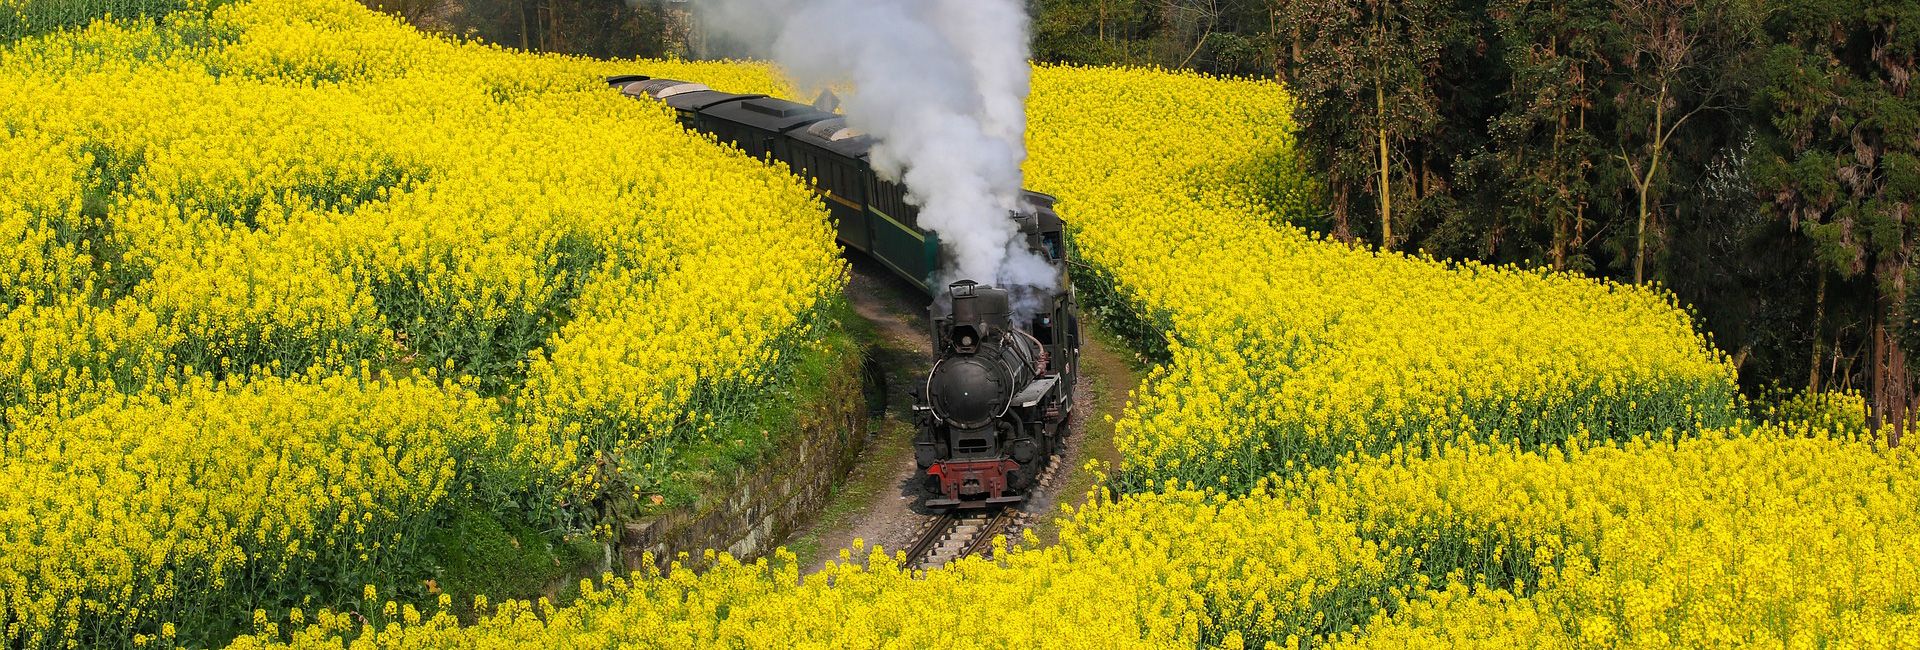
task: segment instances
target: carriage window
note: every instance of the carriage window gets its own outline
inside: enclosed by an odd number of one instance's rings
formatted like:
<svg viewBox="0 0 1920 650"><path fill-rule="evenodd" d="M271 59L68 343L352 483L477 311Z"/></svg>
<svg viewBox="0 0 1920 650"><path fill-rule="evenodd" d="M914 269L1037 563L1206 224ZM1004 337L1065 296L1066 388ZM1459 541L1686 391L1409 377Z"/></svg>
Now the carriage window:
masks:
<svg viewBox="0 0 1920 650"><path fill-rule="evenodd" d="M1049 345L1057 345L1061 342L1055 337L1054 321L1052 312L1035 316L1030 325L1029 330L1035 338Z"/></svg>

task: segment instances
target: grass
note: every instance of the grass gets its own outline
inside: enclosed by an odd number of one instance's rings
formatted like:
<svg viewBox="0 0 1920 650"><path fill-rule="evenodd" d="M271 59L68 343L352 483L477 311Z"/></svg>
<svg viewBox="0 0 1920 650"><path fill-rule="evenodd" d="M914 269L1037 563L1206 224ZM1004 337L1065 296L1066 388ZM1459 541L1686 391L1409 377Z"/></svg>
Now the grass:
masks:
<svg viewBox="0 0 1920 650"><path fill-rule="evenodd" d="M784 546L797 557L801 566L815 566L839 549L823 549L823 536L828 532L845 530L877 496L898 489L893 461L911 456L915 430L910 421L895 417L905 406L887 404L891 394L883 386L869 386L869 413L884 413L886 417L879 417L867 447L861 452L862 460L844 480L835 484L825 506L801 536L788 541ZM848 322L848 333L871 346L864 351L869 373L883 373L887 386L910 386L922 364L906 362L920 357L919 353L890 345L874 323L854 314Z"/></svg>
<svg viewBox="0 0 1920 650"><path fill-rule="evenodd" d="M452 520L426 540L436 562L432 572L434 576L421 586L430 597L446 592L463 617L470 617L474 595L486 595L492 598L545 596L558 600L577 587L568 580L581 574L584 566L597 565L602 556L602 546L583 537L568 543L507 517L503 517L481 508L467 507L457 512Z"/></svg>
<svg viewBox="0 0 1920 650"><path fill-rule="evenodd" d="M846 480L836 485L825 507L804 535L790 541L784 546L798 558L799 567L816 566L840 549L822 549L822 537L825 532L845 529L877 495L898 490L892 461L911 455L914 429L909 423L888 418L879 428L863 455L867 458Z"/></svg>

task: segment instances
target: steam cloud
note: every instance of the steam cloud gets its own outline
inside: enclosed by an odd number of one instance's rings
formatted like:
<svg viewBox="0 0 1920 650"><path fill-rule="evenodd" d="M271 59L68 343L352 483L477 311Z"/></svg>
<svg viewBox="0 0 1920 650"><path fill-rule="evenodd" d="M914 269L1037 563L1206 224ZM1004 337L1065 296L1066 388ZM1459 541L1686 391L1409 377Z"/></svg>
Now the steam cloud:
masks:
<svg viewBox="0 0 1920 650"><path fill-rule="evenodd" d="M905 184L910 202L920 207L919 225L938 234L954 268L943 269L941 282L966 279L999 286L1051 289L1056 282L1052 267L1027 248L1008 212L1018 204L1022 182L1020 166L1024 159L1025 103L1030 85L1028 18L1023 0L697 0L693 4L707 28L748 48L748 54L771 57L799 84L810 88L850 82L853 87L841 104L849 125L876 138L870 159L879 175Z"/></svg>

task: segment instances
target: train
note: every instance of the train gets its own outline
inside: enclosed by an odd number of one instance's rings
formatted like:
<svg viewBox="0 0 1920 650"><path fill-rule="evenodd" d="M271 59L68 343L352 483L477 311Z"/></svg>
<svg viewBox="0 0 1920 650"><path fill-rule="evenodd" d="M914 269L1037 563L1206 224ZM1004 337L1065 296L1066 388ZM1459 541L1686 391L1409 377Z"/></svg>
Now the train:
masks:
<svg viewBox="0 0 1920 650"><path fill-rule="evenodd" d="M1009 212L1030 250L1051 264L1057 280L1051 290L988 286L965 279L939 286L942 252L938 234L918 227L917 212L902 186L878 175L869 161L874 139L849 127L845 117L819 107L765 95L725 93L696 82L637 75L609 76L607 83L629 97L658 102L670 107L683 127L710 135L754 157L780 162L807 179L828 208L840 245L875 260L932 299L927 322L935 360L914 393L915 459L927 496L922 504L934 510L954 510L1003 507L1025 502L1071 429L1081 339L1078 304L1069 276L1064 226L1049 195L1023 190L1019 207Z"/></svg>

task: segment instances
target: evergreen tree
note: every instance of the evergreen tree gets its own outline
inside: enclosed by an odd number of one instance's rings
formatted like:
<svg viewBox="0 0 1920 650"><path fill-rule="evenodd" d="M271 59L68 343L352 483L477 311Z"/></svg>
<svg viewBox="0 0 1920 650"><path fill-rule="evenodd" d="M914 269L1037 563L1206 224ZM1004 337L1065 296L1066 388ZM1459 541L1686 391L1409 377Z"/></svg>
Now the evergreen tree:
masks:
<svg viewBox="0 0 1920 650"><path fill-rule="evenodd" d="M1908 304L1913 298L1915 245L1920 236L1913 207L1920 196L1920 99L1912 91L1920 33L1920 5L1909 0L1790 0L1779 3L1766 26L1776 44L1766 53L1763 86L1756 116L1766 150L1755 174L1774 214L1811 241L1820 270L1843 279L1870 278L1874 299L1868 370L1872 423L1887 430L1888 442L1897 444L1910 417L1913 398L1906 353L1913 330Z"/></svg>
<svg viewBox="0 0 1920 650"><path fill-rule="evenodd" d="M1286 17L1300 28L1303 53L1292 71L1303 147L1310 160L1327 171L1332 200L1334 235L1345 241L1354 241L1350 217L1357 197L1370 194L1376 199L1379 246L1389 250L1395 245L1393 202L1396 178L1405 184L1405 146L1430 134L1438 122L1438 100L1431 74L1441 55L1449 6L1444 0L1291 0Z"/></svg>
<svg viewBox="0 0 1920 650"><path fill-rule="evenodd" d="M1510 73L1506 109L1490 123L1491 153L1505 188L1505 204L1497 208L1507 221L1533 235L1522 239L1546 243L1544 252L1537 245L1519 255L1524 259L1541 260L1558 270L1593 271L1593 262L1582 250L1594 226L1589 212L1595 164L1605 164L1606 155L1597 130L1601 117L1597 113L1610 63L1604 50L1619 37L1608 0L1568 0L1546 4L1529 0L1496 0L1490 13L1504 46L1504 55Z"/></svg>

